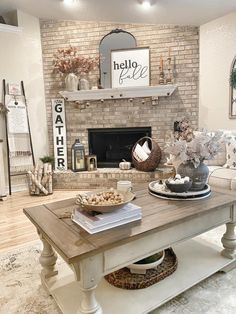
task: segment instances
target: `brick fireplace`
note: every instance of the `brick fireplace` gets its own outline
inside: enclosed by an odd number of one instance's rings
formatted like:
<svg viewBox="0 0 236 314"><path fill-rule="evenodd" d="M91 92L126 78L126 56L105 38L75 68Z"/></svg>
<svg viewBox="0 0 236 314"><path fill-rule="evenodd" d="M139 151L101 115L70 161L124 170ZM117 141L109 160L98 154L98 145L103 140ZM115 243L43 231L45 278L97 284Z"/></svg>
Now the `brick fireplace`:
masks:
<svg viewBox="0 0 236 314"><path fill-rule="evenodd" d="M156 139L161 148L164 148L167 136L172 128L175 120L187 115L194 127L198 126L198 93L199 59L198 28L193 26L124 24L71 21L60 21L42 20L41 26L43 57L45 85L49 139L50 154L53 154L51 99L61 97L58 92L64 89L64 79L52 72L53 55L57 49L74 45L80 47L82 55L91 56L98 55L99 43L102 37L114 28L121 28L132 33L136 38L138 47L150 47L151 77L151 85L157 85L159 77L159 63L161 54L165 61L168 56L169 47L171 48L172 66L174 82L178 87L170 97L159 97L158 104L154 105L151 98L113 99L103 101L91 101L82 103L66 102L67 141L68 159L68 165L71 166L71 147L75 139L79 138L86 148L86 153L89 153L88 130L92 129L113 128L137 128L149 126L152 132L152 137ZM100 74L96 71L88 78L92 82L96 82ZM164 61L164 69L166 72L166 65Z"/></svg>

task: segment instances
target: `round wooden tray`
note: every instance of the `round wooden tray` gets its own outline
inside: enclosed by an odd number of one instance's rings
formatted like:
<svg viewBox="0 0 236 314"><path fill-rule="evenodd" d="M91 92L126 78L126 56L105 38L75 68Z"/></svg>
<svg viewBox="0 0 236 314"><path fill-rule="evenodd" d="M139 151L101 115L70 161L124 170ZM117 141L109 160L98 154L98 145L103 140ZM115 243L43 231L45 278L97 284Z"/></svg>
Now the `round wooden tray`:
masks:
<svg viewBox="0 0 236 314"><path fill-rule="evenodd" d="M154 196L165 199L176 200L194 200L203 199L211 195L211 191L210 187L207 183L202 191L189 191L181 193L172 192L164 185L166 184L160 184L159 181L154 181L149 183L149 193Z"/></svg>
<svg viewBox="0 0 236 314"><path fill-rule="evenodd" d="M148 269L145 274L132 274L128 268L123 268L119 270L109 274L105 276L105 279L111 284L119 288L128 289L142 289L152 285L162 280L173 273L176 269L178 263L177 258L172 248L170 248L165 250L165 257L162 263L155 268L157 269Z"/></svg>

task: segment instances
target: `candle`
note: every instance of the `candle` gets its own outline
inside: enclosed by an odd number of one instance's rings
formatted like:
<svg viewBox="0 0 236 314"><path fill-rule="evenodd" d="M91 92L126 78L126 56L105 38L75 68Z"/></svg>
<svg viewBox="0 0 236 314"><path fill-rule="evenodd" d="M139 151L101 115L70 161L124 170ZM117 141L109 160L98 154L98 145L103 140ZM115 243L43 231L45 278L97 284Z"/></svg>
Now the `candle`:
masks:
<svg viewBox="0 0 236 314"><path fill-rule="evenodd" d="M163 70L163 59L161 54L160 61L160 66L162 72Z"/></svg>

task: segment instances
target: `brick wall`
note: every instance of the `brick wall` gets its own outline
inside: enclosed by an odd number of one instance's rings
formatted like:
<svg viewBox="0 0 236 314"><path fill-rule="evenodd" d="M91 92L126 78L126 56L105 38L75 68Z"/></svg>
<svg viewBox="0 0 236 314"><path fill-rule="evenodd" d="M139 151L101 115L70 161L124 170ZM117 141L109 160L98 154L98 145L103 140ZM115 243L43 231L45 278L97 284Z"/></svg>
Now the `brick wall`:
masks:
<svg viewBox="0 0 236 314"><path fill-rule="evenodd" d="M53 154L51 99L59 96L58 91L64 89L64 79L52 72L53 54L60 48L65 48L71 45L79 47L82 55L89 56L94 56L98 55L100 39L114 28L121 28L132 33L137 41L137 46L149 46L151 54L151 84L155 86L158 82L158 70L160 55L166 60L168 54L168 50L170 46L173 66L174 83L179 86L172 96L159 98L159 105L153 106L150 98L145 98L145 103L141 103L143 99L135 98L132 103L128 100L112 100L101 102L97 101L84 104L66 103L67 134L68 152L68 159L70 163L70 150L75 138L79 137L87 149L87 128L151 126L153 135L163 149L168 132L173 128L173 123L176 119L187 115L195 127L198 125L198 88L199 66L199 44L198 28L190 26L123 24L68 21L61 21L41 20L41 29L45 86L50 153ZM97 70L90 79L96 81L99 75Z"/></svg>

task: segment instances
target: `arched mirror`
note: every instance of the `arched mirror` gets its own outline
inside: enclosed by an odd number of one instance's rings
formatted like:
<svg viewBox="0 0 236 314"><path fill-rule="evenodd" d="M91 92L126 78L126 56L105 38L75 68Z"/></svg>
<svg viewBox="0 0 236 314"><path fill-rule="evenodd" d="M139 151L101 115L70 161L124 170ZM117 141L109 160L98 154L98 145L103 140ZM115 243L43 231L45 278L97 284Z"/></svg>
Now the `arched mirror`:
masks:
<svg viewBox="0 0 236 314"><path fill-rule="evenodd" d="M135 48L136 46L136 40L134 36L132 34L121 29L116 29L111 31L111 32L104 36L100 42L99 53L100 51L100 83L103 88L110 88L111 86L111 75L110 77L111 72L110 65L111 61L110 56L111 58L111 50L121 49L128 48Z"/></svg>
<svg viewBox="0 0 236 314"><path fill-rule="evenodd" d="M232 63L230 74L230 103L229 114L229 118L236 118L236 57L235 57Z"/></svg>

